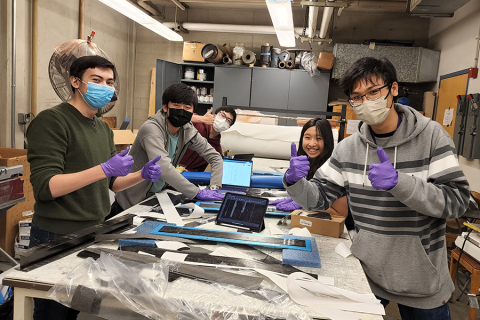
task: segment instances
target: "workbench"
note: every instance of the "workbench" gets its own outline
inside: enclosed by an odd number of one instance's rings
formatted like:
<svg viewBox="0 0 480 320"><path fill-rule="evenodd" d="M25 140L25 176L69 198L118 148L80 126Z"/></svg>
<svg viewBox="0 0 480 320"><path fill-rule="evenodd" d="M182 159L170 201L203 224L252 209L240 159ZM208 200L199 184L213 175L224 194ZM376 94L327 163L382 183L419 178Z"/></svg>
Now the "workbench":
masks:
<svg viewBox="0 0 480 320"><path fill-rule="evenodd" d="M27 272L12 269L4 278L2 284L15 287L14 302L14 320L32 320L33 308L33 298L47 298L46 293L52 286L85 260L76 256L78 252L67 256L31 271ZM343 242L350 248L351 242L346 232L339 238L335 238L313 234L316 241L322 264L321 268L311 268L297 267L303 271L333 278L337 287L360 293L372 293L365 275L358 259L351 255L345 259L334 251L338 243ZM270 159L257 160L256 170L267 170L272 163ZM92 248L99 247L117 249L119 242L103 242L92 245ZM358 316L363 320L382 320L382 316L373 314L359 313ZM278 259L282 260L282 252L278 250L263 248L262 251ZM266 227L262 234L270 234L269 223L276 223L280 218L266 217L265 222ZM146 210L145 206L137 205L125 211L121 214L136 213ZM287 233L290 227L289 223L284 226L280 225L279 228ZM279 160L273 165L278 166L283 165L289 161L282 162Z"/></svg>

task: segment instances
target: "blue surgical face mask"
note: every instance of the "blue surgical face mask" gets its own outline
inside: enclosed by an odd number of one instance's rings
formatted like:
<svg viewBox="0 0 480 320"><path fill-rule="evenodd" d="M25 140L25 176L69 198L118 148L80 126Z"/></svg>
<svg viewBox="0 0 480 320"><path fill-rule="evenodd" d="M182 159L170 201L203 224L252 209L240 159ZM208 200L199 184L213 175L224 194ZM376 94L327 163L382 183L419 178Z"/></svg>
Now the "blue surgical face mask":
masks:
<svg viewBox="0 0 480 320"><path fill-rule="evenodd" d="M82 94L79 89L81 95L84 100L91 108L96 109L100 109L106 106L111 100L115 91L114 87L106 85L102 85L91 82L88 82L87 86L87 90L86 94ZM87 84L78 78L77 79L85 84Z"/></svg>

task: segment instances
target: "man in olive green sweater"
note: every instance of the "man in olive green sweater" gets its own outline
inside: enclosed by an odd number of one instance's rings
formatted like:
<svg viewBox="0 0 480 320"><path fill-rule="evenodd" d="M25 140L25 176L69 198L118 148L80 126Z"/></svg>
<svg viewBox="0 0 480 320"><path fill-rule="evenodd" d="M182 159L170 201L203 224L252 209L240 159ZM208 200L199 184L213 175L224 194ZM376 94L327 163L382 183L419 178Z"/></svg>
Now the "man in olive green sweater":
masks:
<svg viewBox="0 0 480 320"><path fill-rule="evenodd" d="M144 180L158 181L162 169L156 163L160 157L153 159L137 172L129 173L133 162L132 157L128 155L128 148L116 155L112 131L105 122L95 116L96 112L110 101L114 92L113 84L117 76L115 66L106 59L99 56L88 56L79 58L73 62L70 70L73 98L67 103L63 103L47 110L40 112L30 125L27 132L28 146L28 158L31 168L31 180L36 201L34 211L30 242L31 247L53 240L62 235L72 233L84 228L101 223L110 211L109 190L117 192L135 185ZM34 319L75 319L78 312L49 300L35 299Z"/></svg>

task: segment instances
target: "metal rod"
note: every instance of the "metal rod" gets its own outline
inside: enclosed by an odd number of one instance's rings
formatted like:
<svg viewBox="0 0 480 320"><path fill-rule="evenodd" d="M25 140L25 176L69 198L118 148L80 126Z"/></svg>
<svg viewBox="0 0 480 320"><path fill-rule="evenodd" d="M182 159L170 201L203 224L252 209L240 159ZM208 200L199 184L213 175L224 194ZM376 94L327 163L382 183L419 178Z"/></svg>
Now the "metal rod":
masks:
<svg viewBox="0 0 480 320"><path fill-rule="evenodd" d="M85 5L84 0L80 0L79 5L79 26L78 39L83 39L84 31L84 7L85 9L84 3Z"/></svg>
<svg viewBox="0 0 480 320"><path fill-rule="evenodd" d="M33 0L32 3L32 55L31 59L32 67L31 92L31 112L35 117L37 114L37 76L38 70L37 72L38 50L38 0Z"/></svg>
<svg viewBox="0 0 480 320"><path fill-rule="evenodd" d="M16 87L15 89L16 83L16 0L12 0L12 69L11 82L12 80L11 89L11 147L15 149L15 140L16 118L16 112L15 99Z"/></svg>
<svg viewBox="0 0 480 320"><path fill-rule="evenodd" d="M344 8L348 7L348 3L346 2L316 2L306 1L302 1L301 0L300 5L304 6L321 7L335 7Z"/></svg>
<svg viewBox="0 0 480 320"><path fill-rule="evenodd" d="M332 42L332 39L313 38L305 37L300 37L300 41L303 42Z"/></svg>
<svg viewBox="0 0 480 320"><path fill-rule="evenodd" d="M476 41L477 39L476 51L475 53L474 68L477 68L478 64L479 53L480 49L480 25L479 27L479 31Z"/></svg>

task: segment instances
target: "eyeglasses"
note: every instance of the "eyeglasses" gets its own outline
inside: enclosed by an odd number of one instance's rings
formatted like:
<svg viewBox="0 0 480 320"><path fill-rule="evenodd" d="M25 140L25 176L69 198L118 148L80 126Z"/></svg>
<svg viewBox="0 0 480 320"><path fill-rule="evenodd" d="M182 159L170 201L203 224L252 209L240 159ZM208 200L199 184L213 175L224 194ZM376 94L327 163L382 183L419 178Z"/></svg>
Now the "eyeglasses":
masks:
<svg viewBox="0 0 480 320"><path fill-rule="evenodd" d="M233 119L227 117L226 113L222 111L218 114L223 118L227 120L226 121L231 127L233 120Z"/></svg>
<svg viewBox="0 0 480 320"><path fill-rule="evenodd" d="M363 95L356 96L349 99L348 100L352 107L356 107L360 106L363 102L363 97L370 101L375 100L383 96L381 94L381 89L382 89L390 85L388 84L387 84L383 86L372 90Z"/></svg>

